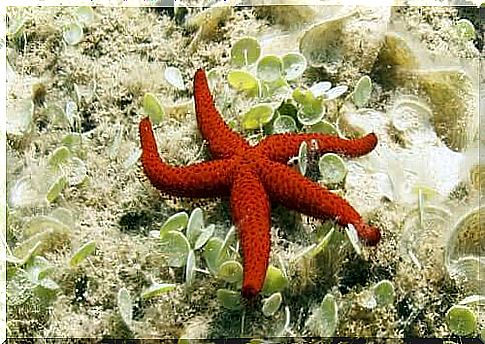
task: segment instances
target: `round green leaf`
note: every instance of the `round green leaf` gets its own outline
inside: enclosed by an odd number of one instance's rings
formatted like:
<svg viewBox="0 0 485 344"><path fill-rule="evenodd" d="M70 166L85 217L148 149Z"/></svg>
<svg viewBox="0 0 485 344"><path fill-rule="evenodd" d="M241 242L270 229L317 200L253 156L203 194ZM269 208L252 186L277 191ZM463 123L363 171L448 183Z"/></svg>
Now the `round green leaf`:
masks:
<svg viewBox="0 0 485 344"><path fill-rule="evenodd" d="M51 230L56 233L61 234L67 234L72 230L69 226L62 222L57 219L57 218L49 216L40 215L32 218L24 224L23 233L27 237L49 230Z"/></svg>
<svg viewBox="0 0 485 344"><path fill-rule="evenodd" d="M78 250L71 258L69 264L72 268L78 265L85 259L95 251L96 247L96 242L94 241L89 241L78 249Z"/></svg>
<svg viewBox="0 0 485 344"><path fill-rule="evenodd" d="M73 150L70 148L80 145L82 142L82 135L75 133L74 133L66 135L62 140L61 143L65 145L71 150Z"/></svg>
<svg viewBox="0 0 485 344"><path fill-rule="evenodd" d="M61 146L56 149L51 155L49 159L49 165L53 167L58 167L62 164L67 163L70 157L71 157L71 153L67 147L65 146Z"/></svg>
<svg viewBox="0 0 485 344"><path fill-rule="evenodd" d="M66 171L66 175L68 183L72 186L81 184L85 179L87 176L87 169L85 163L80 159L76 157L72 157L66 167L67 167Z"/></svg>
<svg viewBox="0 0 485 344"><path fill-rule="evenodd" d="M210 270L212 274L216 275L218 271L221 264L225 261L229 259L229 252L227 249L223 249L224 242L221 238L213 237L208 240L208 241L204 247L203 255L207 266L209 270Z"/></svg>
<svg viewBox="0 0 485 344"><path fill-rule="evenodd" d="M454 305L447 311L446 316L446 322L449 329L453 334L461 336L465 336L474 334L477 330L477 318L474 312L466 306L460 305Z"/></svg>
<svg viewBox="0 0 485 344"><path fill-rule="evenodd" d="M187 260L185 272L185 279L186 287L188 287L189 288L192 284L194 279L195 273L196 264L194 250L190 250L188 256L187 255Z"/></svg>
<svg viewBox="0 0 485 344"><path fill-rule="evenodd" d="M59 207L52 211L50 215L51 217L56 219L62 223L71 228L74 224L74 220L71 211L65 208L61 207Z"/></svg>
<svg viewBox="0 0 485 344"><path fill-rule="evenodd" d="M283 290L288 284L288 279L283 273L281 269L277 268L272 265L271 264L268 268L262 290L262 292L266 294L271 294Z"/></svg>
<svg viewBox="0 0 485 344"><path fill-rule="evenodd" d="M243 92L251 96L257 95L259 90L259 84L257 79L251 74L245 71L239 70L231 70L228 74L227 78L230 86L238 91Z"/></svg>
<svg viewBox="0 0 485 344"><path fill-rule="evenodd" d="M155 124L160 123L165 115L165 111L164 111L163 107L156 96L154 94L150 93L146 93L144 96L143 101L143 110L145 114L149 116L150 120Z"/></svg>
<svg viewBox="0 0 485 344"><path fill-rule="evenodd" d="M39 271L39 275L38 276L39 280L44 279L51 275L52 275L53 272L56 271L56 267L51 265L48 263L47 265L43 266L42 267ZM36 258L41 258L39 257L38 257Z"/></svg>
<svg viewBox="0 0 485 344"><path fill-rule="evenodd" d="M185 266L190 249L190 245L187 239L181 232L177 231L169 231L161 238L162 244L162 251L167 257L168 265L174 267L180 267Z"/></svg>
<svg viewBox="0 0 485 344"><path fill-rule="evenodd" d="M292 93L292 97L297 103L301 104L305 102L308 96L308 91L303 89L299 87L297 87Z"/></svg>
<svg viewBox="0 0 485 344"><path fill-rule="evenodd" d="M272 120L274 112L272 106L268 104L261 104L254 106L242 116L242 124L244 129L258 129Z"/></svg>
<svg viewBox="0 0 485 344"><path fill-rule="evenodd" d="M176 288L176 284L170 284L164 283L160 284L158 283L154 283L149 287L144 290L141 294L142 299L149 299L155 297L173 290Z"/></svg>
<svg viewBox="0 0 485 344"><path fill-rule="evenodd" d="M167 67L165 70L164 75L167 82L176 88L180 90L185 90L185 87L181 72L178 68L174 67Z"/></svg>
<svg viewBox="0 0 485 344"><path fill-rule="evenodd" d="M352 95L353 100L354 104L358 107L362 107L366 105L370 97L372 90L372 82L369 76L365 75L360 78Z"/></svg>
<svg viewBox="0 0 485 344"><path fill-rule="evenodd" d="M465 40L474 40L476 36L476 33L474 25L467 19L459 19L455 25L455 27L459 35Z"/></svg>
<svg viewBox="0 0 485 344"><path fill-rule="evenodd" d="M321 99L314 96L310 90L305 90L298 88L293 91L292 96L295 101L300 104L300 108L297 115L299 122L305 125L311 125L315 124L320 121L323 117L325 113L323 103Z"/></svg>
<svg viewBox="0 0 485 344"><path fill-rule="evenodd" d="M294 103L293 103L291 99L282 102L280 106L276 109L278 116L284 116L282 115L293 117L291 118L296 118L298 110Z"/></svg>
<svg viewBox="0 0 485 344"><path fill-rule="evenodd" d="M282 78L279 79L273 82L262 82L261 85L261 89L262 91L259 96L262 98L270 98L275 97L279 99L280 99L287 96L286 95L291 91L291 89L286 80Z"/></svg>
<svg viewBox="0 0 485 344"><path fill-rule="evenodd" d="M298 110L297 116L298 120L301 124L310 126L315 124L321 121L325 114L324 109L325 111L324 105L323 107L322 101L317 98L315 98L305 103L301 105L303 105L299 111Z"/></svg>
<svg viewBox="0 0 485 344"><path fill-rule="evenodd" d="M259 42L255 39L251 37L246 37L239 40L232 46L231 51L231 62L235 65L241 67L246 66L252 64L257 61L259 57L261 52L261 48Z"/></svg>
<svg viewBox="0 0 485 344"><path fill-rule="evenodd" d="M345 227L345 231L349 240L357 255L361 255L362 251L362 244L360 240L359 239L357 231L353 225L349 224Z"/></svg>
<svg viewBox="0 0 485 344"><path fill-rule="evenodd" d="M45 243L53 234L53 230L47 230L33 235L26 240L19 244L13 251L14 256L22 260L26 260L26 256L27 258L34 249L40 251L43 249L40 247L45 247ZM36 246L40 246L37 249Z"/></svg>
<svg viewBox="0 0 485 344"><path fill-rule="evenodd" d="M187 227L187 233L186 231L187 238L189 242L192 246L194 245L204 226L203 212L201 208L195 208L191 213L191 214L188 220Z"/></svg>
<svg viewBox="0 0 485 344"><path fill-rule="evenodd" d="M42 243L41 247L39 247L39 251L43 251L51 249L52 245L49 244L53 241L59 241L59 239L64 240L67 236L69 234L70 228L54 219L50 219L52 223L48 223L47 220L41 219L32 219L24 230L24 234L28 238L19 244L13 251L14 256L23 259L29 254L38 243ZM37 218L49 218L46 216L40 216Z"/></svg>
<svg viewBox="0 0 485 344"><path fill-rule="evenodd" d="M305 175L307 168L308 158L307 160L308 154L308 146L307 144L304 140L300 145L299 149L298 160L298 165L301 175Z"/></svg>
<svg viewBox="0 0 485 344"><path fill-rule="evenodd" d="M303 117L301 118L299 117L303 124L307 125L311 125L317 123L314 118L319 118L318 122L323 118L325 107L324 109L322 101L318 98L314 98L311 92L309 90L307 94L311 95L305 102L301 104L302 106L302 111L299 111L299 115Z"/></svg>
<svg viewBox="0 0 485 344"><path fill-rule="evenodd" d="M334 125L329 122L325 120L322 120L317 123L312 125L309 129L308 131L312 133L318 133L337 136L339 135L338 131Z"/></svg>
<svg viewBox="0 0 485 344"><path fill-rule="evenodd" d="M344 85L340 85L333 88L332 88L326 92L325 93L325 99L328 100L332 100L337 98L344 94L348 90L348 86Z"/></svg>
<svg viewBox="0 0 485 344"><path fill-rule="evenodd" d="M324 82L319 82L315 84L309 89L312 93L314 97L320 97L325 96L326 92L330 90L331 88L331 83L327 81L322 81Z"/></svg>
<svg viewBox="0 0 485 344"><path fill-rule="evenodd" d="M194 250L197 250L203 247L212 236L214 232L215 228L215 224L212 224L203 229L195 242L194 246Z"/></svg>
<svg viewBox="0 0 485 344"><path fill-rule="evenodd" d="M374 285L373 290L375 299L378 305L382 306L394 303L395 291L394 286L392 282L388 280L383 280Z"/></svg>
<svg viewBox="0 0 485 344"><path fill-rule="evenodd" d="M338 321L338 307L334 296L330 294L327 294L322 301L320 306L321 326L322 326L321 333L323 337L329 337L333 336L337 327Z"/></svg>
<svg viewBox="0 0 485 344"><path fill-rule="evenodd" d="M224 308L231 310L238 310L242 308L241 299L241 295L237 292L231 290L225 289L218 289L217 292L217 298L218 300Z"/></svg>
<svg viewBox="0 0 485 344"><path fill-rule="evenodd" d="M13 255L6 255L6 260L7 262L21 266L23 265L33 257L36 255L38 250L42 243L39 241L36 243L26 252L25 253L24 257L20 258L17 257Z"/></svg>
<svg viewBox="0 0 485 344"><path fill-rule="evenodd" d="M337 184L341 182L345 177L347 173L346 165L341 157L336 154L332 153L327 153L320 157L318 165L323 180L325 184Z"/></svg>
<svg viewBox="0 0 485 344"><path fill-rule="evenodd" d="M229 250L230 246L236 239L236 228L235 226L231 226L229 230L228 230L224 239L220 254L222 255L224 249L225 250Z"/></svg>
<svg viewBox="0 0 485 344"><path fill-rule="evenodd" d="M38 278L40 280L45 279L49 276L56 271L56 267L49 264L51 263L47 262L47 264L42 266L40 270L39 269ZM39 258L41 257L36 257Z"/></svg>
<svg viewBox="0 0 485 344"><path fill-rule="evenodd" d="M117 303L118 307L121 317L125 323L128 327L131 327L132 323L133 313L133 309L131 296L126 288L121 288L118 293L117 298Z"/></svg>
<svg viewBox="0 0 485 344"><path fill-rule="evenodd" d="M63 108L56 104L48 104L45 110L46 116L50 119L51 123L55 125L60 127L64 127L69 124L67 120L65 113Z"/></svg>
<svg viewBox="0 0 485 344"><path fill-rule="evenodd" d="M94 18L94 11L92 7L88 6L81 6L77 8L75 13L77 21L85 25L88 25L93 22Z"/></svg>
<svg viewBox="0 0 485 344"><path fill-rule="evenodd" d="M263 314L268 317L274 315L279 308L280 308L282 301L282 297L281 293L278 292L273 294L268 298L264 301L262 309Z"/></svg>
<svg viewBox="0 0 485 344"><path fill-rule="evenodd" d="M83 36L83 30L82 26L75 22L68 24L65 28L63 33L63 37L66 43L70 45L75 45L79 43L82 40Z"/></svg>
<svg viewBox="0 0 485 344"><path fill-rule="evenodd" d="M283 133L296 132L297 130L296 122L295 121L292 117L284 115L281 115L274 120L273 125L273 133L277 134L278 133Z"/></svg>
<svg viewBox="0 0 485 344"><path fill-rule="evenodd" d="M187 227L189 217L187 213L183 211L170 216L161 227L160 232L160 238L162 238L164 234L170 231L180 231Z"/></svg>
<svg viewBox="0 0 485 344"><path fill-rule="evenodd" d="M307 67L307 63L306 59L302 54L298 53L288 53L282 57L284 71L286 80L293 80L299 77L303 74Z"/></svg>
<svg viewBox="0 0 485 344"><path fill-rule="evenodd" d="M35 256L32 260L24 269L24 276L33 284L38 284L40 279L47 277L50 272L52 272L52 265L44 257L40 256Z"/></svg>
<svg viewBox="0 0 485 344"><path fill-rule="evenodd" d="M41 279L38 281L38 285L46 289L53 290L57 290L60 288L58 284L56 282L49 278L43 278L45 279Z"/></svg>
<svg viewBox="0 0 485 344"><path fill-rule="evenodd" d="M51 203L55 201L67 185L68 184L67 180L65 176L59 176L51 185L48 190L46 194L46 198L47 202Z"/></svg>
<svg viewBox="0 0 485 344"><path fill-rule="evenodd" d="M258 78L266 82L275 82L282 77L283 68L283 64L282 59L275 55L267 55L260 59L257 65L257 74Z"/></svg>
<svg viewBox="0 0 485 344"><path fill-rule="evenodd" d="M243 268L241 264L239 262L231 260L232 261L226 261L220 265L217 277L229 283L236 283L242 281L243 275Z"/></svg>
<svg viewBox="0 0 485 344"><path fill-rule="evenodd" d="M324 250L328 245L330 241L335 230L333 227L318 244L309 252L309 256L312 257L314 257Z"/></svg>

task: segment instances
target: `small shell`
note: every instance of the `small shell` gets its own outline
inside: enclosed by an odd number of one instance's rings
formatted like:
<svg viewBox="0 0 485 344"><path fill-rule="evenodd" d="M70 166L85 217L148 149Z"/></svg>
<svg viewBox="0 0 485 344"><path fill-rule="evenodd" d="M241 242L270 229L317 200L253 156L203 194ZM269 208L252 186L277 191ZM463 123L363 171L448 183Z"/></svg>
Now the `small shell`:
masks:
<svg viewBox="0 0 485 344"><path fill-rule="evenodd" d="M419 125L414 122L420 122L427 121L431 116L432 111L427 104L421 101L417 97L411 96L402 96L394 102L394 104L390 112L391 120L394 127L398 130L403 131L412 130L412 128ZM401 112L405 112L404 114Z"/></svg>
<svg viewBox="0 0 485 344"><path fill-rule="evenodd" d="M475 292L484 293L483 283L480 283L479 277L485 275L485 238L482 234L485 229L485 207L481 206L472 210L459 219L450 234L445 249L445 263L450 276L464 283L470 291Z"/></svg>
<svg viewBox="0 0 485 344"><path fill-rule="evenodd" d="M436 143L437 139L431 122L433 113L431 109L427 104L417 97L405 95L398 98L393 102L393 105L389 112L391 123L394 129L398 131L400 135L407 145L412 146L416 146L431 145Z"/></svg>

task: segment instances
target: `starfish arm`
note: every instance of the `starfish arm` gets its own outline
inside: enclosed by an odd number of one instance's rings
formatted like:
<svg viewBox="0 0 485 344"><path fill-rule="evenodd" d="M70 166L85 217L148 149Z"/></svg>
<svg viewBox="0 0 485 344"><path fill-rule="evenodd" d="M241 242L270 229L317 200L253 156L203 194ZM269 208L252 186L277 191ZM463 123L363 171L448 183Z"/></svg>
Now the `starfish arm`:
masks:
<svg viewBox="0 0 485 344"><path fill-rule="evenodd" d="M242 167L238 172L234 179L231 194L231 207L233 220L239 230L240 241L242 246L243 260L243 276L242 295L246 298L251 298L257 295L261 291L265 278L268 265L270 249L270 208L269 199L259 179L256 174L247 168Z"/></svg>
<svg viewBox="0 0 485 344"><path fill-rule="evenodd" d="M194 84L194 89L195 107L198 126L203 138L208 141L210 151L214 158L228 158L238 151L242 151L250 147L245 140L237 133L230 129L228 125L223 120L221 116L215 107L204 70L200 69L195 73Z"/></svg>
<svg viewBox="0 0 485 344"><path fill-rule="evenodd" d="M280 163L264 160L260 166L259 175L266 191L272 200L276 200L286 207L316 218L322 219L327 218L334 218L339 224L344 226L350 224L354 225L356 229L360 239L369 245L376 245L380 239L380 233L378 229L370 226L364 222L360 215L347 201L318 184L307 179L294 170Z"/></svg>
<svg viewBox="0 0 485 344"><path fill-rule="evenodd" d="M321 154L329 152L337 153L352 157L356 157L364 155L373 150L377 144L377 137L373 132L361 138L353 139L343 139L336 136L320 134L280 134L269 136L260 142L255 148L261 153L273 161L285 163L292 157L298 155L299 147L303 141L307 142L309 148L313 147L312 142L314 139L316 143L316 151Z"/></svg>
<svg viewBox="0 0 485 344"><path fill-rule="evenodd" d="M140 121L139 130L142 150L141 161L144 172L151 184L164 193L173 196L199 198L229 196L231 179L231 173L233 164L233 160L219 160L195 164L184 167L173 167L163 162L159 155L151 124L148 118L145 118Z"/></svg>

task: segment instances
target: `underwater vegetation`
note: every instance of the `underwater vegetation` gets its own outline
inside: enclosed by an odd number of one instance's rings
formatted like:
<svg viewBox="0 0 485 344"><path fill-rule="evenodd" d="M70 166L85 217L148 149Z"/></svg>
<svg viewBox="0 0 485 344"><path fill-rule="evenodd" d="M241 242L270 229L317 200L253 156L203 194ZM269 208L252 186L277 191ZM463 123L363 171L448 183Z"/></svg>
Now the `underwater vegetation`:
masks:
<svg viewBox="0 0 485 344"><path fill-rule="evenodd" d="M243 338L360 336L381 338L485 336L485 288L479 277L484 271L484 244L480 231L485 227L483 201L484 182L483 139L479 134L480 88L484 82L475 26L451 7L385 7L288 5L237 7L238 2L220 1L193 8L191 3L177 5L172 12L153 8L79 7L7 8L7 227L2 237L6 243L7 331L8 337L176 338L183 344L194 338ZM270 214L268 206L254 201L239 207L221 201L162 196L144 180L141 163L147 168L145 147L137 129L141 118L144 131L153 125L153 136L144 136L157 144L163 163L178 171L227 154L243 144L249 153L266 146L265 155L277 156L286 173L266 173L271 182L254 187L254 174L241 172L238 196L271 191L271 185L281 185ZM362 154L341 157L342 150L322 153L322 142L291 137L321 138L331 134L336 142L358 142L375 137ZM363 246L361 224L345 220L344 199L382 235L376 247ZM332 197L330 220L291 211L283 206L305 210L304 202L325 202ZM191 196L206 188L203 178L180 179L180 183L190 185L172 196ZM236 219L251 218L245 228L259 238L256 246L232 225L231 213L240 212ZM310 196L304 186L284 189L293 179L331 190L323 195ZM190 82L198 69L206 70L205 92L199 92ZM200 108L218 110L222 117L204 126ZM251 269L246 257L257 257L257 278L246 275ZM240 296L246 289L259 296L249 302ZM264 169L264 163L247 153L255 168ZM227 141L228 127L243 137ZM207 171L225 179L224 168ZM148 179L165 178L158 169ZM271 249L250 251L271 244Z"/></svg>

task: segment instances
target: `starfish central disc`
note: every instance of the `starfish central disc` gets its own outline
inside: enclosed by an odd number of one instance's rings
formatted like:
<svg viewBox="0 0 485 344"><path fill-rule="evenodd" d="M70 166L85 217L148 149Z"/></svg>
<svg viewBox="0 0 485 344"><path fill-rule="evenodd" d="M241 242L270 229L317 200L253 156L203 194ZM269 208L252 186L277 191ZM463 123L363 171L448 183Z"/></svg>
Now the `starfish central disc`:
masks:
<svg viewBox="0 0 485 344"><path fill-rule="evenodd" d="M232 217L239 231L243 257L243 276L242 295L247 298L252 298L261 291L268 266L270 251L270 202L277 202L288 208L319 219L333 218L341 225L353 224L360 238L368 245L376 245L380 239L380 233L378 229L365 223L361 216L347 201L318 184L304 177L286 164L290 158L297 155L302 142L315 143L319 154L332 152L354 157L364 155L373 150L377 143L377 136L372 133L361 138L349 140L322 134L280 134L268 136L252 148L240 134L230 129L216 109L208 85L204 70L198 69L194 79L194 92L196 115L199 130L202 136L208 143L209 150L214 160L198 163L183 167L176 167L166 164L159 155L150 120L146 117L140 121L139 129L142 151L141 161L145 175L155 187L165 194L182 197L201 198L229 197Z"/></svg>

